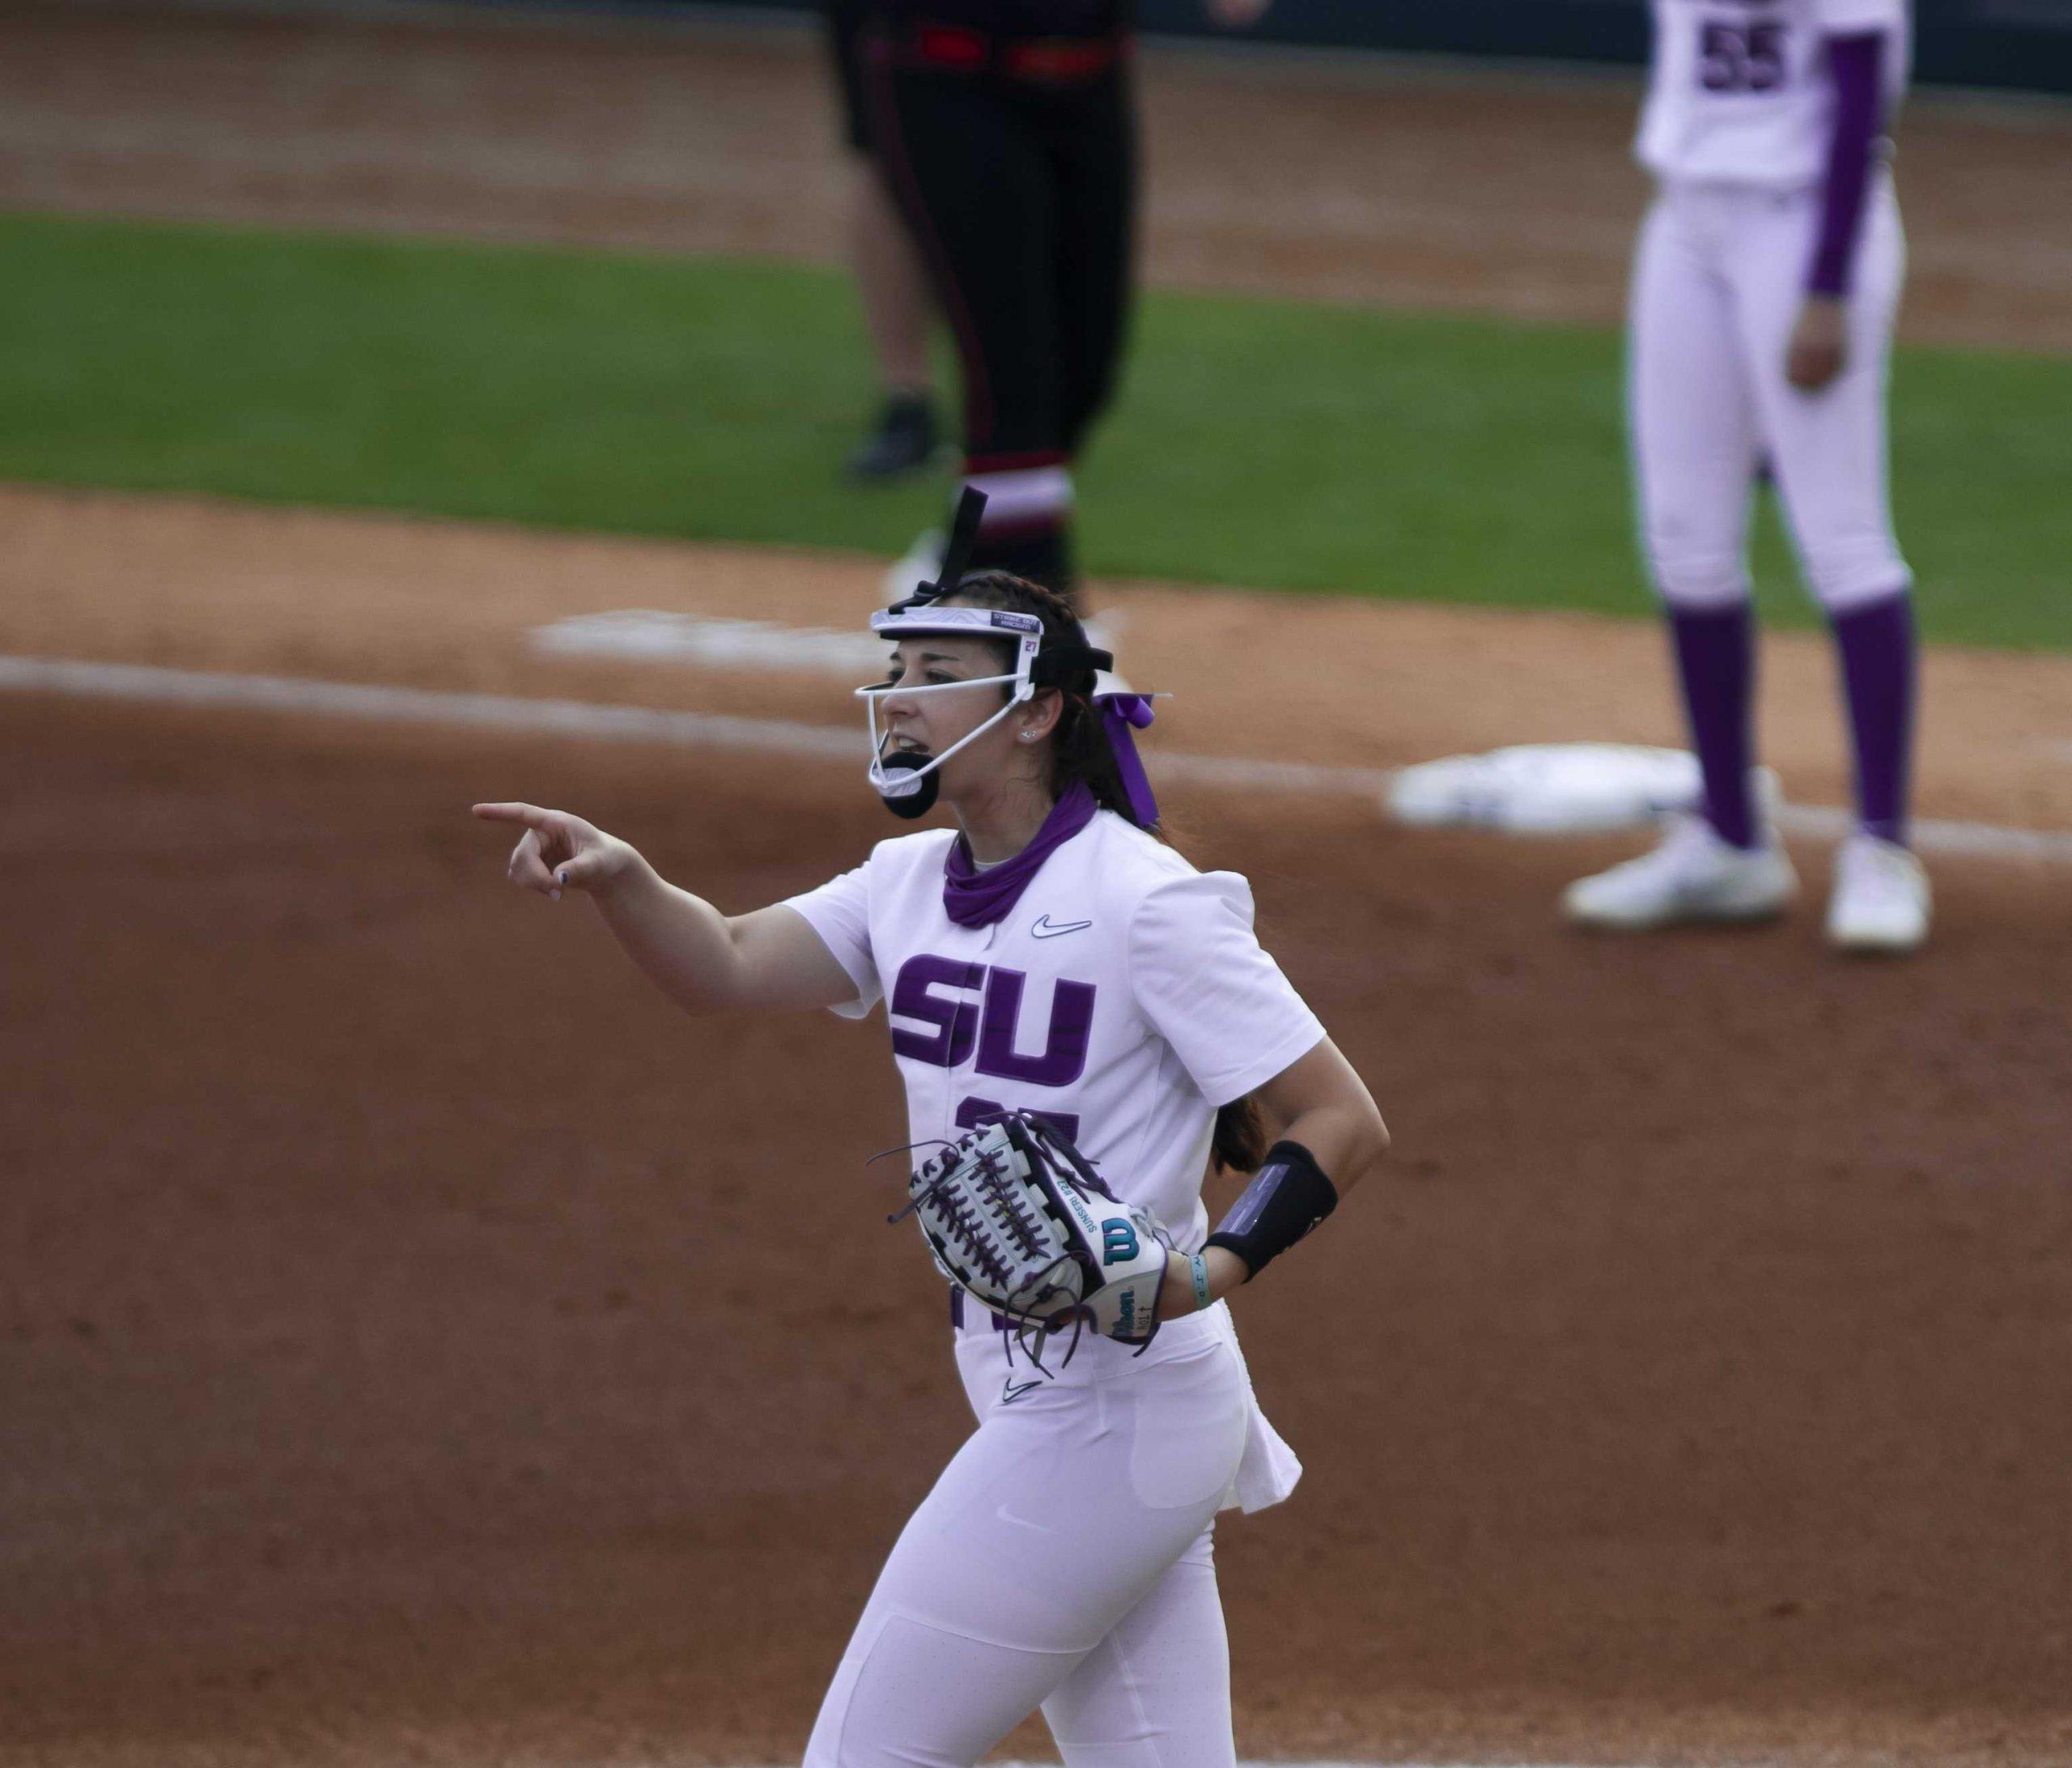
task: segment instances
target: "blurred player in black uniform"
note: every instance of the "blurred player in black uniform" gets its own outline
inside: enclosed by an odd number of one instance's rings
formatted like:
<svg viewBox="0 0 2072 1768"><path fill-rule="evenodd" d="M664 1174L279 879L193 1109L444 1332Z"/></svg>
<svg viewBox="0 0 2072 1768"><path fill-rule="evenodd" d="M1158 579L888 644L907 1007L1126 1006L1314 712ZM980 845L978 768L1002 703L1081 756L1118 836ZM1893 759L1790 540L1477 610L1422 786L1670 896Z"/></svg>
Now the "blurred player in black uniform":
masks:
<svg viewBox="0 0 2072 1768"><path fill-rule="evenodd" d="M866 0L863 43L868 133L879 168L911 227L958 351L964 379L964 477L989 496L973 568L1004 568L1071 594L1076 584L1069 543L1072 460L1113 389L1132 285L1136 159L1131 70L1131 0ZM1207 15L1225 27L1250 24L1271 0L1203 0Z"/></svg>
<svg viewBox="0 0 2072 1768"><path fill-rule="evenodd" d="M873 163L865 113L860 36L870 0L822 0L841 107L843 142L849 150L848 251L879 380L881 402L871 432L848 458L850 476L866 482L894 479L925 467L935 456L938 438L928 346L935 308L925 274L906 225Z"/></svg>

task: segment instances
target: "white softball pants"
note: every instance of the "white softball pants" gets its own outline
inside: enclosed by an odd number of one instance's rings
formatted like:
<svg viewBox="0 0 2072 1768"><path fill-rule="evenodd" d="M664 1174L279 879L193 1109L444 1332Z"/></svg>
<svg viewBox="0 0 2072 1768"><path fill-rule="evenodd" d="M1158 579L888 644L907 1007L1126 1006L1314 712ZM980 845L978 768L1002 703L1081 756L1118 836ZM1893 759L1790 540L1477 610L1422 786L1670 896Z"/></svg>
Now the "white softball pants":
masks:
<svg viewBox="0 0 2072 1768"><path fill-rule="evenodd" d="M1059 1379L1014 1392L1031 1374L1025 1362L1009 1371L991 1331L959 1337L958 1365L980 1422L906 1524L884 1567L825 1700L805 1757L805 1768L970 1768L1040 1706L1068 1768L1233 1768L1227 1644L1212 1555L1212 1521L1244 1452L1249 1388L1235 1349L1180 1320L1166 1328L1140 1361L1107 1344L1084 1347Z"/></svg>
<svg viewBox="0 0 2072 1768"><path fill-rule="evenodd" d="M1892 178L1877 172L1868 194L1851 298L1845 368L1824 389L1803 393L1788 384L1785 363L1819 221L1820 193L1714 185L1664 185L1641 231L1630 294L1628 392L1641 528L1658 593L1672 606L1704 610L1748 597L1746 541L1755 472L1767 460L1807 584L1829 612L1843 613L1909 588L1910 576L1893 534L1887 482L1886 396L1892 335L1904 269L1904 242Z"/></svg>

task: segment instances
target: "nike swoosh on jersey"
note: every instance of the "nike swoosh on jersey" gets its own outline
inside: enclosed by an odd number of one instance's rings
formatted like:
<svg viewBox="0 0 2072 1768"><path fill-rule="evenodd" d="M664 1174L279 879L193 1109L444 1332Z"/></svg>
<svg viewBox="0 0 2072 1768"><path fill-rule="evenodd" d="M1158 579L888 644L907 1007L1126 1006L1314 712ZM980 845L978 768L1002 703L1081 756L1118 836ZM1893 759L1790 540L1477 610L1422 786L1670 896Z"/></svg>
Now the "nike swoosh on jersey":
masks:
<svg viewBox="0 0 2072 1768"><path fill-rule="evenodd" d="M1030 929L1033 936L1039 939L1051 937L1089 929L1094 924L1089 920L1066 923L1052 923L1046 913Z"/></svg>
<svg viewBox="0 0 2072 1768"><path fill-rule="evenodd" d="M1043 1384L1041 1379L1034 1379L1017 1384L1010 1377L1004 1383L1001 1405L1010 1405Z"/></svg>

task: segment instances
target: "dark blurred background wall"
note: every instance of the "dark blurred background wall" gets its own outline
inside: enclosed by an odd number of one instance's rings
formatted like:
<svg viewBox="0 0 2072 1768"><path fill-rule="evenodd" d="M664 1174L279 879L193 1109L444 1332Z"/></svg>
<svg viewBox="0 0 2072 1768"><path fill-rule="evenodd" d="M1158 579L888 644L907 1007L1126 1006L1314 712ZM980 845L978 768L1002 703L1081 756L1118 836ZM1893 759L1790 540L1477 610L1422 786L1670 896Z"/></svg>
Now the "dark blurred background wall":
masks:
<svg viewBox="0 0 2072 1768"><path fill-rule="evenodd" d="M1627 63L1645 59L1648 28L1645 0L1278 0L1268 18L1252 35L1285 43ZM1916 0L1916 78L1924 83L2072 91L2072 0ZM1146 29L1178 35L1205 35L1199 0L1139 0L1139 15ZM715 0L571 0L571 3L604 10L663 11L703 10ZM717 0L724 10L802 11L801 0Z"/></svg>
<svg viewBox="0 0 2072 1768"><path fill-rule="evenodd" d="M1645 0L1279 0L1259 34L1284 41L1622 62L1644 61L1649 32ZM1930 82L2072 90L2072 0L1916 0L1917 78ZM1199 30L1200 6L1192 0L1139 0L1147 28L1175 32Z"/></svg>
<svg viewBox="0 0 2072 1768"><path fill-rule="evenodd" d="M1647 45L1647 9L1643 0L1279 0L1259 35L1293 42L1624 62L1644 61ZM2072 90L2072 0L1916 0L1917 78L1930 82ZM1139 0L1146 28L1174 32L1199 30L1200 6L1193 0Z"/></svg>

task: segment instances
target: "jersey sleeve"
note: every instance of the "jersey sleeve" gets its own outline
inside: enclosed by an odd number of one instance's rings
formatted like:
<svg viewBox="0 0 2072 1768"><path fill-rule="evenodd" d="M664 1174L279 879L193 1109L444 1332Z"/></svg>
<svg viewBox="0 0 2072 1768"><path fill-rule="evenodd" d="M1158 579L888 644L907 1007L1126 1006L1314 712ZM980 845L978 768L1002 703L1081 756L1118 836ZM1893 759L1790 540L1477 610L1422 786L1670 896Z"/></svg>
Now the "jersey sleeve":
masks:
<svg viewBox="0 0 2072 1768"><path fill-rule="evenodd" d="M1879 123L1879 76L1886 33L1875 31L1833 38L1829 45L1829 70L1834 90L1819 223L1807 280L1809 292L1838 299L1848 295L1859 248L1875 144Z"/></svg>
<svg viewBox="0 0 2072 1768"><path fill-rule="evenodd" d="M810 890L784 899L780 905L800 915L811 926L856 988L856 998L830 1009L841 1017L860 1019L867 1016L882 993L871 941L869 919L869 865L868 861Z"/></svg>
<svg viewBox="0 0 2072 1768"><path fill-rule="evenodd" d="M1129 969L1135 999L1145 1018L1174 1052L1207 1100L1219 1107L1239 1099L1293 1064L1324 1039L1323 1026L1255 938L1252 895L1242 877L1221 872L1187 875L1159 885L1141 899L1131 922Z"/></svg>

